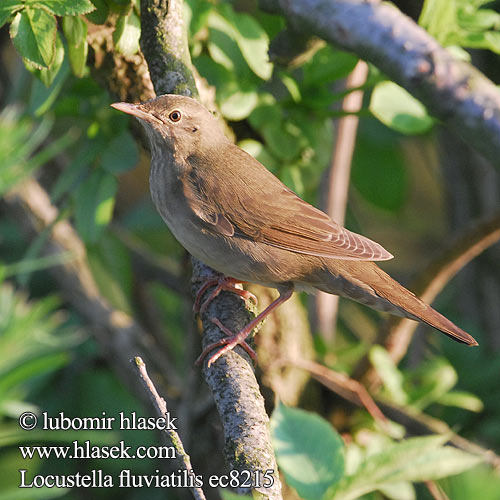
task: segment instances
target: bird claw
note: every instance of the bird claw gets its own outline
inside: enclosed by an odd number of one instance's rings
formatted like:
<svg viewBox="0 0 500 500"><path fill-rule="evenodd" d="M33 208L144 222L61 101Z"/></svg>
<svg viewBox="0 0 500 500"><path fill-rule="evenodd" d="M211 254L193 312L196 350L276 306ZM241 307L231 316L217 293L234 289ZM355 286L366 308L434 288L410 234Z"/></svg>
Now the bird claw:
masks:
<svg viewBox="0 0 500 500"><path fill-rule="evenodd" d="M203 361L211 350L218 349L208 360L207 367L209 367L224 354L239 345L245 350L252 360L255 367L257 363L257 355L253 349L247 344L246 339L252 330L247 327L243 328L239 333L235 334L226 327L216 318L212 318L211 321L228 336L216 342L211 344L206 347L197 359L195 363L197 365L201 365Z"/></svg>
<svg viewBox="0 0 500 500"><path fill-rule="evenodd" d="M258 301L256 296L250 292L236 287L235 284L241 284L242 282L233 278L223 276L206 280L203 285L197 293L193 307L193 314L202 314L207 308L210 303L219 295L221 291L228 291L236 294L246 300L251 300L256 306ZM202 304L201 301L206 291L213 286L216 287Z"/></svg>

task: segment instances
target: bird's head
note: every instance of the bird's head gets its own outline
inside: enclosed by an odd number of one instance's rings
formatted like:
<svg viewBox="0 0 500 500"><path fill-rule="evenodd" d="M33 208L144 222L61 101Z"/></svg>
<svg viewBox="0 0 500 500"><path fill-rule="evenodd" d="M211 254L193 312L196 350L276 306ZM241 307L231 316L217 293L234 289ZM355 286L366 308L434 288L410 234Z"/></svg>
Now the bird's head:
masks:
<svg viewBox="0 0 500 500"><path fill-rule="evenodd" d="M122 102L111 104L112 107L138 118L145 128L151 143L153 156L157 148L161 149L168 148L174 156L185 158L198 149L212 145L224 136L222 131L215 117L203 106L194 99L185 96L166 94L143 103L134 104Z"/></svg>

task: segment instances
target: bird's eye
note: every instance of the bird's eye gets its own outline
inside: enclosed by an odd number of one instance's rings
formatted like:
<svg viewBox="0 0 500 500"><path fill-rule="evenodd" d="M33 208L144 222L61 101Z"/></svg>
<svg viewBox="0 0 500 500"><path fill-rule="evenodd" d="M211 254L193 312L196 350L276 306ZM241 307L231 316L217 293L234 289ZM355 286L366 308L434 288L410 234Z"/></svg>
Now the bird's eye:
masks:
<svg viewBox="0 0 500 500"><path fill-rule="evenodd" d="M181 112L177 110L173 110L169 115L169 119L173 122L177 122L180 121L181 117Z"/></svg>

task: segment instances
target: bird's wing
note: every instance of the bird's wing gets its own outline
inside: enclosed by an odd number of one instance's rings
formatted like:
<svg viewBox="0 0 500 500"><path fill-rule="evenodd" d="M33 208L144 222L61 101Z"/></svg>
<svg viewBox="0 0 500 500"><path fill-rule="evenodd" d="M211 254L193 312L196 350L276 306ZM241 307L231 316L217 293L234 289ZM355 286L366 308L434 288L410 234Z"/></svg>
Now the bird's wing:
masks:
<svg viewBox="0 0 500 500"><path fill-rule="evenodd" d="M365 237L349 231L332 220L328 215L314 207L300 198L269 171L249 155L235 147L229 154L239 156L235 160L243 161L247 167L246 172L238 172L232 178L231 189L222 185L231 173L227 172L206 189L207 176L193 184L189 198L196 199L194 211L207 225L211 230L229 237L241 237L298 253L330 258L371 261L390 260L393 256L379 244Z"/></svg>
<svg viewBox="0 0 500 500"><path fill-rule="evenodd" d="M265 193L260 193L258 197L245 199L246 214L251 214L258 209L259 218L249 217L238 212L238 217L228 218L235 228L235 235L240 235L280 248L299 253L324 257L358 260L378 261L390 259L394 257L379 244L365 237L347 230L335 222L326 214L304 201L289 189L284 186L280 193L272 193L272 197L268 198Z"/></svg>

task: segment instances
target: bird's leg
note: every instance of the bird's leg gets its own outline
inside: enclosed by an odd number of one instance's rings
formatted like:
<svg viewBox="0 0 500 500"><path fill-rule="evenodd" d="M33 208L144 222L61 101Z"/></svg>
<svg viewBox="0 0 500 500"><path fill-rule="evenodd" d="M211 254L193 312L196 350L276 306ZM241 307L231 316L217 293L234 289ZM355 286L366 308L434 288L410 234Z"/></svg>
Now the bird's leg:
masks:
<svg viewBox="0 0 500 500"><path fill-rule="evenodd" d="M255 295L248 291L236 287L235 285L245 283L234 278L223 276L219 276L207 279L203 285L197 293L193 307L193 314L199 313L203 313L211 302L219 295L221 291L229 291L242 297L246 300L252 300L256 306L257 302L257 299ZM211 286L215 286L215 288L205 301L201 302L204 294Z"/></svg>
<svg viewBox="0 0 500 500"><path fill-rule="evenodd" d="M248 345L245 341L248 336L259 323L276 308L290 298L293 292L293 286L291 286L284 291L280 291L280 296L275 300L263 311L239 332L235 334L223 325L217 318L213 318L212 322L216 324L227 336L219 341L211 344L206 347L196 361L197 366L201 364L209 352L219 347L221 347L208 359L207 368L213 363L223 354L233 349L240 344L255 362L256 354Z"/></svg>

